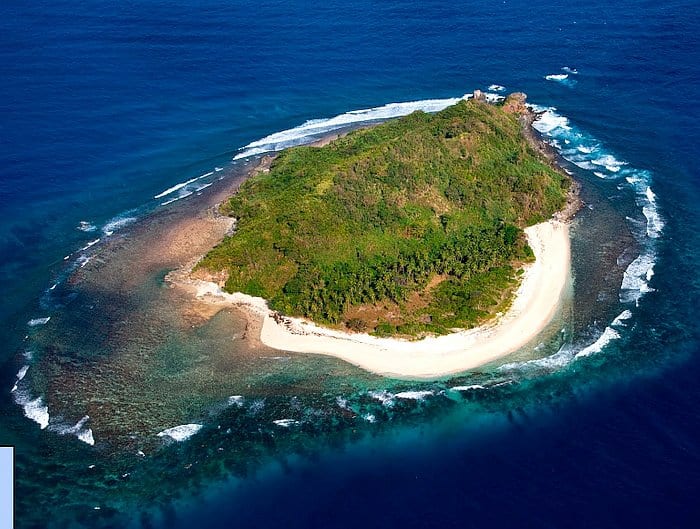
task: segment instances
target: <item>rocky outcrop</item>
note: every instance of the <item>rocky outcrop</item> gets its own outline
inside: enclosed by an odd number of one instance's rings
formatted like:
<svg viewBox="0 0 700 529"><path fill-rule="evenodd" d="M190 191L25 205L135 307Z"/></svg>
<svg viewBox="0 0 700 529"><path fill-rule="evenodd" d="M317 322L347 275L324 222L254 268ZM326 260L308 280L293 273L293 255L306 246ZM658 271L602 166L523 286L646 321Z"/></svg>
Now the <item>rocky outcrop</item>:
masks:
<svg viewBox="0 0 700 529"><path fill-rule="evenodd" d="M514 92L507 97L504 102L503 108L506 112L521 116L529 114L530 112L526 105L527 94L520 92Z"/></svg>

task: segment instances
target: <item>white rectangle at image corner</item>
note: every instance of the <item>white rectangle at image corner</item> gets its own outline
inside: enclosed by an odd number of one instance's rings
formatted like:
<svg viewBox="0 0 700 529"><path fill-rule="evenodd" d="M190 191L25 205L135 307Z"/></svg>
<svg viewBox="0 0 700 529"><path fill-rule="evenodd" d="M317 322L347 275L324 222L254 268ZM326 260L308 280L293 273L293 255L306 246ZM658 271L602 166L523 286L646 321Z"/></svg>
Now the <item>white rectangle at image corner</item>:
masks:
<svg viewBox="0 0 700 529"><path fill-rule="evenodd" d="M14 516L14 447L8 446L0 446L0 529L12 529L14 526L13 520Z"/></svg>

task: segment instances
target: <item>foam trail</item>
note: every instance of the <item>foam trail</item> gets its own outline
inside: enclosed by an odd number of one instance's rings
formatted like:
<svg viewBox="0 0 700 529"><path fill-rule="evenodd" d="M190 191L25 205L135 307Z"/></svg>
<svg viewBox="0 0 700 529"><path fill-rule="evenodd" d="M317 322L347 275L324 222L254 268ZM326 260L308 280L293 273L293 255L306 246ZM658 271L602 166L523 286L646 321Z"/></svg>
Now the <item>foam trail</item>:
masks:
<svg viewBox="0 0 700 529"><path fill-rule="evenodd" d="M273 423L278 426L287 428L291 426L299 424L299 421L292 419L277 419L279 420L274 420Z"/></svg>
<svg viewBox="0 0 700 529"><path fill-rule="evenodd" d="M44 325L50 321L51 317L49 316L47 317L39 318L35 318L28 321L28 326L33 327L37 326Z"/></svg>
<svg viewBox="0 0 700 529"><path fill-rule="evenodd" d="M659 238L665 225L654 203L653 202L642 207L642 212L647 220L647 227L646 232L648 237L653 238Z"/></svg>
<svg viewBox="0 0 700 529"><path fill-rule="evenodd" d="M308 142L309 139L352 125L404 116L416 111L431 112L437 112L462 100L470 98L472 94L468 94L460 98L434 99L389 104L377 107L352 111L337 115L331 118L310 120L296 127L272 134L250 143L241 149L241 152L234 156L234 160L264 153L278 151Z"/></svg>
<svg viewBox="0 0 700 529"><path fill-rule="evenodd" d="M622 166L627 165L627 162L617 160L615 157L609 154L607 154L599 158L590 161L592 164L605 167L609 171L615 173L619 172Z"/></svg>
<svg viewBox="0 0 700 529"><path fill-rule="evenodd" d="M456 391L460 392L469 391L477 389L484 389L486 388L482 385L478 384L474 384L472 385L460 386L456 386L449 388L452 391Z"/></svg>
<svg viewBox="0 0 700 529"><path fill-rule="evenodd" d="M199 424L190 424L179 425L162 431L157 434L158 437L169 437L177 442L185 441L200 431L203 425Z"/></svg>
<svg viewBox="0 0 700 529"><path fill-rule="evenodd" d="M569 364L574 357L574 353L570 345L563 345L557 352L549 356L522 362L516 362L505 364L499 367L499 371L525 371L533 369L538 370L547 370L552 371L563 367Z"/></svg>
<svg viewBox="0 0 700 529"><path fill-rule="evenodd" d="M52 426L51 429L61 435L74 435L83 442L92 446L95 442L92 430L84 427L90 417L85 414L74 426L66 427Z"/></svg>
<svg viewBox="0 0 700 529"><path fill-rule="evenodd" d="M428 396L432 396L435 392L428 390L423 391L406 391L395 394L395 398L410 400L424 400Z"/></svg>
<svg viewBox="0 0 700 529"><path fill-rule="evenodd" d="M21 367L16 376L16 378L17 382L21 381L26 375L27 371L28 373L29 366L27 365Z"/></svg>
<svg viewBox="0 0 700 529"><path fill-rule="evenodd" d="M201 177L195 177L185 182L179 183L154 196L154 199L159 199L172 193L177 191L194 182L198 180Z"/></svg>
<svg viewBox="0 0 700 529"><path fill-rule="evenodd" d="M575 358L582 358L599 352L612 341L620 338L620 334L611 327L607 327L601 335L595 342L584 348L576 354Z"/></svg>
<svg viewBox="0 0 700 529"><path fill-rule="evenodd" d="M98 238L94 240L89 242L83 247L78 251L84 251L88 249L96 244L100 241L100 238Z"/></svg>

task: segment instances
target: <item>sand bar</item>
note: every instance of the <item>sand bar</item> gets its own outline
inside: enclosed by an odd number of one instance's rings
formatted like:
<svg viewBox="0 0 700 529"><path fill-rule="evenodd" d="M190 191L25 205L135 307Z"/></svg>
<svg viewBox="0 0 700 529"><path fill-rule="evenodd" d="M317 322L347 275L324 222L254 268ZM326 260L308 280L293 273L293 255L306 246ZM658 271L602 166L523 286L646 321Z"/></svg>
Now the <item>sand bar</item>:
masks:
<svg viewBox="0 0 700 529"><path fill-rule="evenodd" d="M411 341L393 338L381 338L359 333L350 333L324 328L302 319L276 316L267 306L265 300L239 293L230 294L223 292L216 283L193 279L186 280L186 286L193 290L199 299L218 305L233 305L249 312L253 316L263 318L260 340L267 346L284 351L329 355L340 358L369 371L388 376L429 379L462 372L488 363L518 350L534 339L552 319L560 305L570 274L571 269L569 224L558 220L552 220L529 227L525 231L536 258L535 262L527 266L513 303L508 311L492 323L473 329L442 336Z"/></svg>

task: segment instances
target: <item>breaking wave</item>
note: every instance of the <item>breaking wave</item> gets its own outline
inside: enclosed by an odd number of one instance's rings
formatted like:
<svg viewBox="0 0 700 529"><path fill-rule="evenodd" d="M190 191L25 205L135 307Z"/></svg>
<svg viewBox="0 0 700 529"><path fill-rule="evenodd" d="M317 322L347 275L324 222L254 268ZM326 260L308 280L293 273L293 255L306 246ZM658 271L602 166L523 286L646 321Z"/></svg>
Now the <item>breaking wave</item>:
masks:
<svg viewBox="0 0 700 529"><path fill-rule="evenodd" d="M533 126L543 137L557 148L563 158L582 169L590 171L598 178L620 181L634 192L635 201L646 221L644 235L636 237L642 248L641 254L630 263L624 274L619 296L621 302L638 304L640 299L647 293L654 290L648 285L652 277L656 260L656 249L655 242L662 234L665 223L659 209L656 195L651 188L652 174L647 170L633 167L627 162L619 159L611 152L607 151L600 141L571 124L568 118L557 113L555 108L532 105L533 110L539 114ZM637 232L635 219L629 219L633 232Z"/></svg>
<svg viewBox="0 0 700 529"><path fill-rule="evenodd" d="M407 115L419 110L425 112L437 112L462 100L468 99L473 95L467 94L459 98L434 99L397 103L390 103L382 106L365 109L350 111L330 118L309 120L299 126L279 132L274 133L246 145L233 159L236 160L269 152L275 152L290 147L306 144L331 132L353 125L378 121ZM493 97L503 97L493 94L489 95Z"/></svg>
<svg viewBox="0 0 700 529"><path fill-rule="evenodd" d="M37 423L42 430L47 428L49 424L50 418L48 407L44 402L42 397L32 398L28 391L21 389L16 389L13 393L15 403L22 407L25 417Z"/></svg>
<svg viewBox="0 0 700 529"><path fill-rule="evenodd" d="M176 426L162 431L157 434L158 437L167 437L177 442L185 441L197 433L202 429L203 425L199 424L191 423Z"/></svg>

